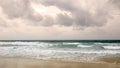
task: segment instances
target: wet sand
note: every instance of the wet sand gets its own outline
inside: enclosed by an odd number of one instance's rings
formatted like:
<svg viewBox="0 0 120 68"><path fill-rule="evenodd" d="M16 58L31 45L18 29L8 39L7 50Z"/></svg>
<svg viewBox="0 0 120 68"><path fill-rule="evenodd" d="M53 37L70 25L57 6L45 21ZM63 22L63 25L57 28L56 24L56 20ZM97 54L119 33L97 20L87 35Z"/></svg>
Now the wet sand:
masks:
<svg viewBox="0 0 120 68"><path fill-rule="evenodd" d="M0 57L0 68L120 68L120 64L118 63L89 63L75 62L71 62L57 61L50 61L42 60L34 59L20 58L10 58Z"/></svg>
<svg viewBox="0 0 120 68"><path fill-rule="evenodd" d="M105 57L107 56L101 58L98 60L108 63L120 64L120 57L118 57L112 56L114 57L110 56Z"/></svg>

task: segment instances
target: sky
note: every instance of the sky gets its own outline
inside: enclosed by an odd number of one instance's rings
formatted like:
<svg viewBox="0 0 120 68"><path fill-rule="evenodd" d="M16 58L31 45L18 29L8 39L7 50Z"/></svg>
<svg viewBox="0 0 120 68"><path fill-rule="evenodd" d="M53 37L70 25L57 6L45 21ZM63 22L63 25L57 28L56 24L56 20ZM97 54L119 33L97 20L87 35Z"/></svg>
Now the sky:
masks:
<svg viewBox="0 0 120 68"><path fill-rule="evenodd" d="M0 0L0 40L82 40L107 39L120 39L120 0Z"/></svg>

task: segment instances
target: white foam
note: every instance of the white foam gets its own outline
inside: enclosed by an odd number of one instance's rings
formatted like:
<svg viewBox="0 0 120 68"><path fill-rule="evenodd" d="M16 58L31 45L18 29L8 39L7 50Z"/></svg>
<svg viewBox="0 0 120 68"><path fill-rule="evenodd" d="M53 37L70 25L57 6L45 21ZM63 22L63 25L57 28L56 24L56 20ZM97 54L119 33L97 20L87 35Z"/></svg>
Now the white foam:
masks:
<svg viewBox="0 0 120 68"><path fill-rule="evenodd" d="M18 41L14 42L0 42L0 45L4 45L5 47L5 45L14 46L31 46L44 47L52 46L53 45L49 43L39 42L23 42Z"/></svg>
<svg viewBox="0 0 120 68"><path fill-rule="evenodd" d="M32 45L32 47L28 46L23 46L25 47L0 47L0 55L4 54L8 54L7 53L12 55L14 53L18 54L22 54L26 55L27 54L35 55L39 54L44 55L48 55L56 53L67 53L76 54L80 53L85 54L83 53L88 54L93 54L91 53L100 54L115 54L120 53L120 50L97 50L99 51L95 50L86 50L88 49L84 50L59 50L55 49L57 50L53 49L55 50L47 49L41 49L37 47L33 47ZM33 54L31 54L31 53L32 53Z"/></svg>
<svg viewBox="0 0 120 68"><path fill-rule="evenodd" d="M60 60L58 59L62 60L61 59L65 60L69 60L80 61L80 60L89 61L93 60L97 57L102 56L109 54L120 54L120 50L99 50L101 51L93 50L61 50L55 49L57 50L53 49L55 50L49 49L41 49L35 46L21 46L23 47L19 46L15 46L13 47L0 47L0 55L3 56L17 56L28 57L33 58L46 59L50 59L54 58Z"/></svg>
<svg viewBox="0 0 120 68"><path fill-rule="evenodd" d="M0 42L0 45L35 45L40 43L38 42L22 42L16 41L18 42Z"/></svg>
<svg viewBox="0 0 120 68"><path fill-rule="evenodd" d="M102 46L106 49L116 49L114 50L119 49L120 49L120 46Z"/></svg>
<svg viewBox="0 0 120 68"><path fill-rule="evenodd" d="M87 48L91 47L93 46L87 45L79 45L76 47Z"/></svg>
<svg viewBox="0 0 120 68"><path fill-rule="evenodd" d="M76 43L78 42L74 43L76 42L72 43L68 42L70 43L66 42L64 42L63 45L73 45L71 44L76 45L81 43Z"/></svg>
<svg viewBox="0 0 120 68"><path fill-rule="evenodd" d="M67 60L73 60L77 61L81 60L88 61L94 60L96 57L112 54L120 54L120 46L114 45L116 46L110 45L111 46L105 45L107 46L103 45L105 46L102 45L102 46L100 45L101 46L93 45L83 45L80 43L66 43L66 42L62 44L65 45L73 45L75 44L76 47L76 44L78 48L59 48L58 44L59 45L62 43L55 43L39 42L23 42L17 41L15 42L0 42L0 45L10 45L12 46L7 47L9 46L0 47L0 56L18 56L27 57L34 58L45 59L49 59L53 58ZM54 46L58 46L58 48L49 48L49 45L50 47ZM95 47L101 47L103 46L104 49L98 49ZM11 45L15 45L16 46L14 46ZM19 45L23 45L21 46L19 46ZM17 47L16 45L17 45L18 45ZM46 48L47 46L48 48Z"/></svg>

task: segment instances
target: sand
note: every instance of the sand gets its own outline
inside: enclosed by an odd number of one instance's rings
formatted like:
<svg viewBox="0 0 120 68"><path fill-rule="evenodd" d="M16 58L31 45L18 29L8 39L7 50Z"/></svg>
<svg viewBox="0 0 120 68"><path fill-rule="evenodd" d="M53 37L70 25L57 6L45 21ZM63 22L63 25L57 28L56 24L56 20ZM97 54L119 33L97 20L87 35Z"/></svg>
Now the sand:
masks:
<svg viewBox="0 0 120 68"><path fill-rule="evenodd" d="M48 61L44 60L33 59L23 58L17 58L13 57L15 58L10 58L0 57L0 68L120 68L120 64L119 63L115 64L117 63L89 63L75 62L68 62L60 61L56 61L46 60Z"/></svg>

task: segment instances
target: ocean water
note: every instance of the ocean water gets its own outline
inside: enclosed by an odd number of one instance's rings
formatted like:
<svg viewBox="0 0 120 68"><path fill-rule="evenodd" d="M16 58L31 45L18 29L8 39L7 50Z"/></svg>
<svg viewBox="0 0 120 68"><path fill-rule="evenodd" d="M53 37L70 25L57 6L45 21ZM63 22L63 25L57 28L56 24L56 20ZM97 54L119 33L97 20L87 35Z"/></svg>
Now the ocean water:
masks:
<svg viewBox="0 0 120 68"><path fill-rule="evenodd" d="M120 57L120 40L11 40L13 41L9 40L1 40L0 43L0 56L11 57L22 57L38 59L47 60L57 60L68 61L85 62L101 62L98 59L102 57L109 57L111 56Z"/></svg>

